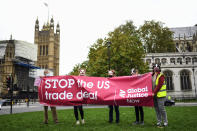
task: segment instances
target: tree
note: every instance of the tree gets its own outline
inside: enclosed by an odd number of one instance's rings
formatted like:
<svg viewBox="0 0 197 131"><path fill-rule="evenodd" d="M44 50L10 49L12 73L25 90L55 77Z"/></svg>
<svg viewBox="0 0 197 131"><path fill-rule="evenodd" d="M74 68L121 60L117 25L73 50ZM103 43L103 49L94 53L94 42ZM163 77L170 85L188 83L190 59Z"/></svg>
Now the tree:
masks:
<svg viewBox="0 0 197 131"><path fill-rule="evenodd" d="M85 61L80 64L76 64L73 69L69 74L70 75L75 75L75 76L79 75L79 71L81 68L86 69L87 69L87 67L88 61ZM86 72L86 74L87 74L87 73Z"/></svg>
<svg viewBox="0 0 197 131"><path fill-rule="evenodd" d="M158 53L171 52L175 52L175 45L173 41L173 32L170 31L169 28L165 27L163 27L163 23L161 22L156 22L152 20L153 21L145 21L144 25L141 26L138 31L139 31L140 37L144 47L146 53Z"/></svg>
<svg viewBox="0 0 197 131"><path fill-rule="evenodd" d="M119 76L130 75L130 72L131 68L138 68L141 72L145 72L148 68L145 65L142 59L143 58L145 54L144 53L143 47L138 34L136 30L136 27L134 26L132 21L128 21L125 25L121 25L118 27L112 32L108 33L108 38L102 39L98 39L96 43L95 43L91 46L89 51L88 58L89 59L87 69L91 76L107 76L108 64L107 46L106 42L109 41L112 43L111 46L110 57L111 55L111 69L112 69L116 70L116 74Z"/></svg>

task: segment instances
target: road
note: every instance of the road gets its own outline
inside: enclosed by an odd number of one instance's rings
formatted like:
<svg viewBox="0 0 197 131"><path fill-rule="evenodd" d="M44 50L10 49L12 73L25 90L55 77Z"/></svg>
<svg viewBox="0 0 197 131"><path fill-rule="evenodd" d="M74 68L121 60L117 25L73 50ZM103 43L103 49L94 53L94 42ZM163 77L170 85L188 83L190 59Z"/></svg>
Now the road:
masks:
<svg viewBox="0 0 197 131"><path fill-rule="evenodd" d="M37 102L36 103L32 103L34 104L30 103L28 108L26 103L23 103L19 105L13 105L12 113L14 114L15 113L29 112L42 111L43 111L43 105L42 105ZM1 110L0 111L0 115L6 114L10 114L10 106L2 106ZM108 106L104 105L85 105L82 107L87 108L105 108ZM197 103L176 103L175 106L197 106ZM73 106L59 106L58 105L57 110L64 109L73 109Z"/></svg>

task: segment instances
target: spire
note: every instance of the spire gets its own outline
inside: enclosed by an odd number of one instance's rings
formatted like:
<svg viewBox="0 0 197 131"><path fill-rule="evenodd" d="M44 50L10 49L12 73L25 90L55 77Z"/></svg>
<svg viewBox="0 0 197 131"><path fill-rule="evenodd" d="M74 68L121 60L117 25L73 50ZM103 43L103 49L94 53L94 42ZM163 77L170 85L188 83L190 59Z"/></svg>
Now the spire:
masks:
<svg viewBox="0 0 197 131"><path fill-rule="evenodd" d="M39 25L38 16L35 23L35 30L39 30Z"/></svg>
<svg viewBox="0 0 197 131"><path fill-rule="evenodd" d="M53 30L54 27L54 23L53 16L50 21L50 26Z"/></svg>
<svg viewBox="0 0 197 131"><path fill-rule="evenodd" d="M56 27L56 33L59 33L60 31L59 21Z"/></svg>
<svg viewBox="0 0 197 131"><path fill-rule="evenodd" d="M36 23L38 26L39 24L38 17L37 16Z"/></svg>
<svg viewBox="0 0 197 131"><path fill-rule="evenodd" d="M12 33L10 36L10 40L12 40Z"/></svg>

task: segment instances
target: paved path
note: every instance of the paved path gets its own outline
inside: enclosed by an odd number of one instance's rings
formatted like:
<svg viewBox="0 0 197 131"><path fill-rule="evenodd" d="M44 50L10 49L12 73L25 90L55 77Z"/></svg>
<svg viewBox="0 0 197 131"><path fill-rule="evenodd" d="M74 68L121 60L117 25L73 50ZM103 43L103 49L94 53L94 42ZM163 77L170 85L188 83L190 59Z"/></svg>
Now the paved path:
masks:
<svg viewBox="0 0 197 131"><path fill-rule="evenodd" d="M13 114L16 113L28 112L43 111L43 105L42 105L38 103L33 103L35 104L30 103L28 108L26 103L22 103L21 105L14 105L12 111ZM0 115L6 114L10 114L10 106L2 106L1 110L0 111ZM82 107L87 108L107 108L107 105L85 105ZM176 103L175 106L197 106L197 103ZM57 108L58 110L63 109L73 109L73 106L58 106ZM128 105L127 107L129 107Z"/></svg>
<svg viewBox="0 0 197 131"><path fill-rule="evenodd" d="M43 111L43 105L42 105L38 103L33 103L35 104L30 103L28 108L26 103L23 103L19 105L15 105L12 107L12 111L13 115L15 113L30 112L39 111ZM2 106L2 107L0 111L0 115L6 114L10 114L10 106ZM82 107L87 108L104 108L108 106L106 105L85 105ZM73 109L73 106L57 106L57 110L64 109Z"/></svg>

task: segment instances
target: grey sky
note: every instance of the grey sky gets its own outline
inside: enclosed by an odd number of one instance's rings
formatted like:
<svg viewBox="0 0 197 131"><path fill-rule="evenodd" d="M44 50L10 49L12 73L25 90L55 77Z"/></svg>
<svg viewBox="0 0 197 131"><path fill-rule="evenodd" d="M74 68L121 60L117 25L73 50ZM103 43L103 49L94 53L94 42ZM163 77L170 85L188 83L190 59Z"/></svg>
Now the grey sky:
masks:
<svg viewBox="0 0 197 131"><path fill-rule="evenodd" d="M197 0L0 0L0 40L9 39L11 33L14 39L21 40L33 43L34 41L34 31L35 21L38 16L40 27L47 22L48 16L48 8L42 3L46 2L49 4L50 14L50 19L52 15L56 25L58 21L60 25L60 71L60 75L62 75L70 72L75 64L80 63L87 59L88 52L89 48L98 38L102 38L107 37L107 33L111 31L115 28L124 23L128 20L132 20L137 27L138 27L144 23L144 20L153 20L165 22L165 26L172 27L179 27L192 26L197 24Z"/></svg>

